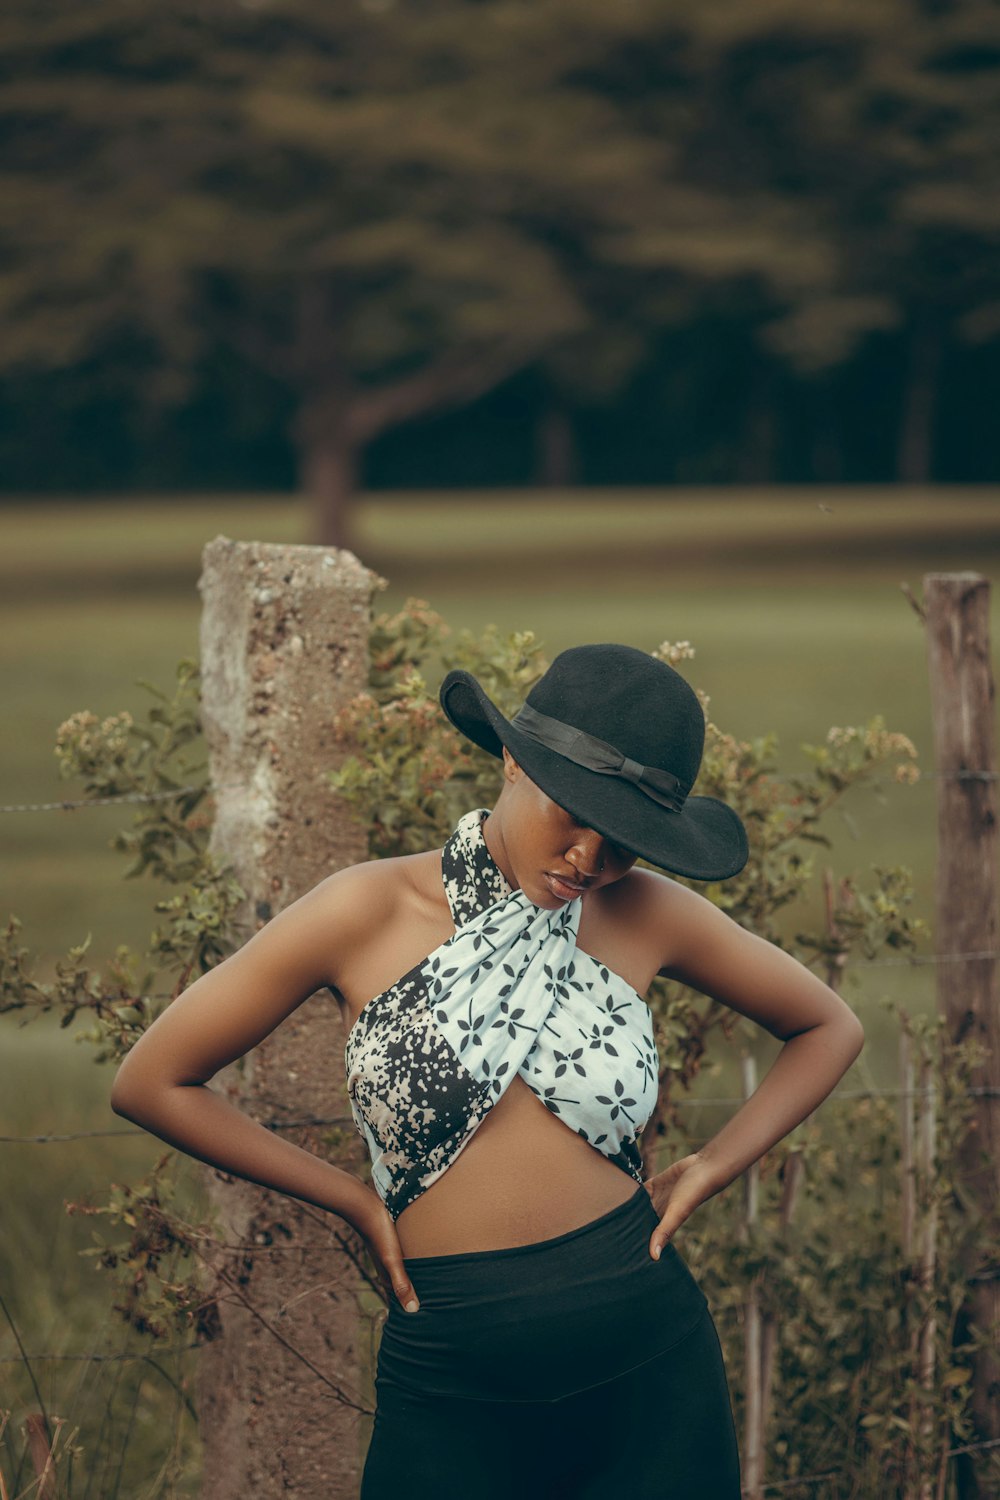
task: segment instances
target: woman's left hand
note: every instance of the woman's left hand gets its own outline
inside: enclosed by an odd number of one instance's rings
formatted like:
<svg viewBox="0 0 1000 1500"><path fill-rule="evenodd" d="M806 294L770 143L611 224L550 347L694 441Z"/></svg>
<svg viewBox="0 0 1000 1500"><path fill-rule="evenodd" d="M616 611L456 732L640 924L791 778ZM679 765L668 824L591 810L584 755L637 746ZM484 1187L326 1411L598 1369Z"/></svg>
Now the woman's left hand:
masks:
<svg viewBox="0 0 1000 1500"><path fill-rule="evenodd" d="M713 1178L707 1163L698 1152L679 1159L662 1171L643 1183L661 1220L650 1240L650 1255L658 1260L663 1245L671 1240L674 1232L698 1206L712 1196L718 1189L718 1184Z"/></svg>

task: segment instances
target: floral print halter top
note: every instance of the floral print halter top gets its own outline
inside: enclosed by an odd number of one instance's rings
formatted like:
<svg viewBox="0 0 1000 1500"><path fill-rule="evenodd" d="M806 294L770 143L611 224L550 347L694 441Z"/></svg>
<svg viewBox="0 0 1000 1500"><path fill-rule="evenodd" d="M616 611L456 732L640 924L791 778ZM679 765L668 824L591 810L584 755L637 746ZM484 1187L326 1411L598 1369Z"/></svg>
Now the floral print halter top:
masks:
<svg viewBox="0 0 1000 1500"><path fill-rule="evenodd" d="M394 1219L448 1169L518 1072L547 1108L639 1183L643 1181L637 1136L653 1111L658 1087L658 1058L649 1007L624 979L575 946L582 901L572 900L554 910L540 907L511 887L488 851L481 827L489 809L474 809L463 816L443 849L442 877L456 931L452 937L365 1006L348 1033L345 1056L352 1117L372 1156L372 1183Z"/></svg>

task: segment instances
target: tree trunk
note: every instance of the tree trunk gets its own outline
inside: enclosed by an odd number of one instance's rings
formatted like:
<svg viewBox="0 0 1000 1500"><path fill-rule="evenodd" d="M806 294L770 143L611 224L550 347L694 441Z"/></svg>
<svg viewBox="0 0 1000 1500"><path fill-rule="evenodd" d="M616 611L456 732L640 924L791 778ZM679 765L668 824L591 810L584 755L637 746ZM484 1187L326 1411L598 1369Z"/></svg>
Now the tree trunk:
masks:
<svg viewBox="0 0 1000 1500"><path fill-rule="evenodd" d="M295 333L289 361L302 400L291 430L297 451L300 486L312 503L311 541L317 545L351 549L351 511L364 439L354 422L358 397L345 356L345 326L348 319L341 286L331 277L314 276L302 279L295 310Z"/></svg>
<svg viewBox="0 0 1000 1500"><path fill-rule="evenodd" d="M938 328L925 317L918 317L911 332L897 459L897 472L900 483L925 484L931 481L933 467L933 431L936 412L938 378L941 359L941 338Z"/></svg>
<svg viewBox="0 0 1000 1500"><path fill-rule="evenodd" d="M300 436L299 463L302 490L310 499L312 516L310 540L315 544L355 550L353 543L353 511L361 454L361 450L347 429L346 420L322 424L305 423L313 430Z"/></svg>

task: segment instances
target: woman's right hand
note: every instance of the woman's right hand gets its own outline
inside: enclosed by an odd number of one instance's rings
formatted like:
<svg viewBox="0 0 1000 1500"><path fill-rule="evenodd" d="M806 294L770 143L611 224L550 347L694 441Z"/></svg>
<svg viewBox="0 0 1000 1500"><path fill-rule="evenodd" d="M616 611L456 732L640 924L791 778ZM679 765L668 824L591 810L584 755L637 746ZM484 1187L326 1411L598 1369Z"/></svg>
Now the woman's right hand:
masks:
<svg viewBox="0 0 1000 1500"><path fill-rule="evenodd" d="M408 1313L419 1309L419 1300L403 1263L403 1254L393 1220L378 1194L371 1188L371 1203L366 1205L366 1211L361 1222L355 1222L355 1227L365 1240L374 1263L379 1280L388 1302L394 1296Z"/></svg>

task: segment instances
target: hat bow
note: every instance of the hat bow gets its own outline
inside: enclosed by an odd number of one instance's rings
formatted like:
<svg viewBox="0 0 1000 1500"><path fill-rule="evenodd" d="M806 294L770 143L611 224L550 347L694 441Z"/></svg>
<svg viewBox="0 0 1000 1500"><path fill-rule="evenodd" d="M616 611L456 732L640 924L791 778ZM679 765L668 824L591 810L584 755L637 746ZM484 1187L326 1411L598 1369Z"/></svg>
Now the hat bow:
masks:
<svg viewBox="0 0 1000 1500"><path fill-rule="evenodd" d="M673 811L681 812L689 789L672 773L657 767L649 767L629 757L616 747L565 722L544 714L525 703L510 721L523 733L581 766L597 773L614 775L635 785L637 789L659 805Z"/></svg>

